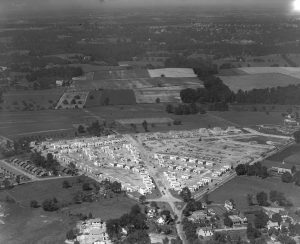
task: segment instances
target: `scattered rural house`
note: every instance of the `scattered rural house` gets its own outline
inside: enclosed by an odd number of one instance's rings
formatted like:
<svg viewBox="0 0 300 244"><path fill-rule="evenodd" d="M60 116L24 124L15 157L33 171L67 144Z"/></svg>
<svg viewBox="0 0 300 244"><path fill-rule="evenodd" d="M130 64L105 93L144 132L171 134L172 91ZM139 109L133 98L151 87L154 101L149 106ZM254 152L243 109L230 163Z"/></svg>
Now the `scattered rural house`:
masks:
<svg viewBox="0 0 300 244"><path fill-rule="evenodd" d="M232 202L228 200L226 200L224 206L225 207L227 211L232 211L234 208L234 206Z"/></svg>
<svg viewBox="0 0 300 244"><path fill-rule="evenodd" d="M214 233L213 232L211 228L207 228L207 227L205 228L201 228L197 229L197 234L199 238L203 238L212 237Z"/></svg>
<svg viewBox="0 0 300 244"><path fill-rule="evenodd" d="M77 242L78 240L80 244L96 244L94 243L101 244L109 244L113 243L110 240L108 235L106 231L106 223L101 220L102 219L96 218L98 219L91 219L81 222L78 223L76 227L79 231L79 233L77 236Z"/></svg>

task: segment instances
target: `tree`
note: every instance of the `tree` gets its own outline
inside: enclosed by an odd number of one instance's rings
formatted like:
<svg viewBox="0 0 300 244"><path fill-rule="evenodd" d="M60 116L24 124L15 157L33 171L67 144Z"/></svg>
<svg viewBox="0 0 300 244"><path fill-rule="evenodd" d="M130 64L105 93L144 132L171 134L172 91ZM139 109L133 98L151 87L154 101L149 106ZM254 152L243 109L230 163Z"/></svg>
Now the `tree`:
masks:
<svg viewBox="0 0 300 244"><path fill-rule="evenodd" d="M166 236L163 240L163 244L169 244L169 240Z"/></svg>
<svg viewBox="0 0 300 244"><path fill-rule="evenodd" d="M267 199L268 201L268 197L267 193L266 193L262 191L262 192L257 193L256 196L257 201L260 206L267 206L269 205Z"/></svg>
<svg viewBox="0 0 300 244"><path fill-rule="evenodd" d="M142 124L143 127L146 133L148 130L148 124L146 120L144 120Z"/></svg>
<svg viewBox="0 0 300 244"><path fill-rule="evenodd" d="M252 206L253 204L253 195L251 194L247 194L247 201L249 206Z"/></svg>
<svg viewBox="0 0 300 244"><path fill-rule="evenodd" d="M58 210L59 208L57 200L54 198L52 199L46 199L42 204L42 206L45 211L49 211L50 212Z"/></svg>
<svg viewBox="0 0 300 244"><path fill-rule="evenodd" d="M295 140L297 143L300 143L300 131L296 131L296 133L295 131L293 135Z"/></svg>
<svg viewBox="0 0 300 244"><path fill-rule="evenodd" d="M261 235L260 231L253 227L251 223L249 223L247 227L247 238L251 241L249 242L253 243L253 241L257 238L261 236Z"/></svg>
<svg viewBox="0 0 300 244"><path fill-rule="evenodd" d="M3 182L4 188L7 189L11 188L12 186L11 182L6 178L5 178Z"/></svg>
<svg viewBox="0 0 300 244"><path fill-rule="evenodd" d="M83 191L87 191L91 190L90 184L88 182L84 182L86 183L83 183L82 188Z"/></svg>
<svg viewBox="0 0 300 244"><path fill-rule="evenodd" d="M274 215L273 213L271 220L274 222L278 222L279 226L282 221L282 218L280 214L279 213L275 213Z"/></svg>
<svg viewBox="0 0 300 244"><path fill-rule="evenodd" d="M122 189L122 187L121 183L120 183L116 181L115 181L109 186L111 186L111 190L115 193L120 193Z"/></svg>
<svg viewBox="0 0 300 244"><path fill-rule="evenodd" d="M228 227L232 227L233 226L233 222L232 221L227 214L224 219L224 225Z"/></svg>
<svg viewBox="0 0 300 244"><path fill-rule="evenodd" d="M62 184L63 188L67 188L71 187L70 183L66 180L64 180Z"/></svg>
<svg viewBox="0 0 300 244"><path fill-rule="evenodd" d="M79 125L78 128L78 133L85 133L85 128L81 125Z"/></svg>
<svg viewBox="0 0 300 244"><path fill-rule="evenodd" d="M19 174L18 176L17 174L16 179L17 184L20 184L21 180L21 176Z"/></svg>
<svg viewBox="0 0 300 244"><path fill-rule="evenodd" d="M156 208L157 210L158 207L157 203L153 201L150 203L150 205L152 208Z"/></svg>
<svg viewBox="0 0 300 244"><path fill-rule="evenodd" d="M66 238L69 240L74 240L76 238L76 234L72 228L71 230L69 230L66 234Z"/></svg>
<svg viewBox="0 0 300 244"><path fill-rule="evenodd" d="M38 202L35 200L31 200L30 205L31 208L38 208L39 206Z"/></svg>
<svg viewBox="0 0 300 244"><path fill-rule="evenodd" d="M238 176L239 175L245 175L247 171L246 168L247 167L243 164L239 164L235 169L235 170Z"/></svg>
<svg viewBox="0 0 300 244"><path fill-rule="evenodd" d="M151 242L150 238L146 230L136 230L128 235L124 242L124 244L130 244L134 243L145 244L150 244Z"/></svg>
<svg viewBox="0 0 300 244"><path fill-rule="evenodd" d="M300 186L300 171L298 171L294 174L293 179L294 183L295 181L295 185Z"/></svg>
<svg viewBox="0 0 300 244"><path fill-rule="evenodd" d="M173 105L169 104L166 106L166 112L169 113L173 113L174 112L174 108Z"/></svg>
<svg viewBox="0 0 300 244"><path fill-rule="evenodd" d="M191 200L192 196L192 195L188 187L184 187L180 193L180 195L184 201L185 202L189 202Z"/></svg>
<svg viewBox="0 0 300 244"><path fill-rule="evenodd" d="M269 219L268 215L263 212L264 211L260 211L256 213L255 212L255 216L254 223L256 228L260 229L265 227Z"/></svg>
<svg viewBox="0 0 300 244"><path fill-rule="evenodd" d="M293 176L288 172L286 172L282 174L281 178L282 182L287 183L291 183L293 180Z"/></svg>
<svg viewBox="0 0 300 244"><path fill-rule="evenodd" d="M146 200L146 197L143 195L142 194L139 198L139 202L142 204L144 204Z"/></svg>

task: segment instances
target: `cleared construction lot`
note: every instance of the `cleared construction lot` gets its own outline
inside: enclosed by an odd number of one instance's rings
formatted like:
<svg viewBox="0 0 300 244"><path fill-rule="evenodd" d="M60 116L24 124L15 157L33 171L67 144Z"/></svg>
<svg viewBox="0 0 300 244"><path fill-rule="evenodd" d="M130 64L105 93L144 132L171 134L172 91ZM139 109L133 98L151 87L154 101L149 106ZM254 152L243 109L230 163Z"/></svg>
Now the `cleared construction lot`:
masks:
<svg viewBox="0 0 300 244"><path fill-rule="evenodd" d="M157 175L165 176L167 184L171 190L179 191L184 187L188 187L193 192L198 190L205 185L214 184L222 180L222 176L227 175L230 170L238 164L242 163L244 164L258 161L270 154L277 151L280 147L287 144L289 139L284 137L280 138L276 137L259 135L254 133L248 133L230 126L227 130L222 130L221 128L207 129L203 129L188 131L173 131L166 133L140 134L138 137L148 151L154 154L154 159L158 169Z"/></svg>

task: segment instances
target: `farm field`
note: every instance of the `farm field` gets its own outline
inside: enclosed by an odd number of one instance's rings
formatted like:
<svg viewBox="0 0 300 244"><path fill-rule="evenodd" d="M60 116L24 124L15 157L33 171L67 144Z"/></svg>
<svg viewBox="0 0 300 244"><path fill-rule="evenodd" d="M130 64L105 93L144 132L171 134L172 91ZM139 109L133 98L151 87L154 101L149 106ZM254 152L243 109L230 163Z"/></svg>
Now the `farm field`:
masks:
<svg viewBox="0 0 300 244"><path fill-rule="evenodd" d="M278 73L290 76L296 78L300 79L300 67L245 67L241 68L238 68L238 70L240 70L248 74L255 74L272 73Z"/></svg>
<svg viewBox="0 0 300 244"><path fill-rule="evenodd" d="M295 77L284 74L278 73L261 73L257 74L246 75L230 76L219 76L224 83L233 91L236 92L241 89L241 90L246 91L254 89L272 88L273 87L293 85L299 85L300 83L300 79Z"/></svg>
<svg viewBox="0 0 300 244"><path fill-rule="evenodd" d="M225 200L231 199L232 198L235 202L237 206L237 209L246 210L248 209L247 196L249 193L254 195L259 192L264 191L267 193L272 190L276 190L282 192L284 192L286 197L291 200L294 206L300 206L300 202L299 187L292 184L287 184L281 182L280 178L272 178L262 179L255 177L241 176L237 176L232 180L220 187L209 195L209 199L214 202L212 203L224 204Z"/></svg>
<svg viewBox="0 0 300 244"><path fill-rule="evenodd" d="M148 70L150 77L154 78L157 77L171 77L175 78L190 77L197 77L197 76L191 68L164 68L160 69L150 69Z"/></svg>
<svg viewBox="0 0 300 244"><path fill-rule="evenodd" d="M267 114L264 112L257 112L243 111L239 112L235 111L228 111L224 112L210 112L210 114L212 114L227 121L229 121L236 125L245 126L251 126L261 124L283 124L283 118L280 112L269 112L271 113Z"/></svg>

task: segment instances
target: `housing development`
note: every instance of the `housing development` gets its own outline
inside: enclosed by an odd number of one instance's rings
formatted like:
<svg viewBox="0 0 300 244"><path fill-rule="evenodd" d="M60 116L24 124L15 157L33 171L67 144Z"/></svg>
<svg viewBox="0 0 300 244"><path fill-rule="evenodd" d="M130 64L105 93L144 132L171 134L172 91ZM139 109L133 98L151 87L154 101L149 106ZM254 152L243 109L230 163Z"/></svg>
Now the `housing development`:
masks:
<svg viewBox="0 0 300 244"><path fill-rule="evenodd" d="M300 244L300 17L300 0L245 0L215 1L193 0L83 0L0 0L0 244L238 244Z"/></svg>

